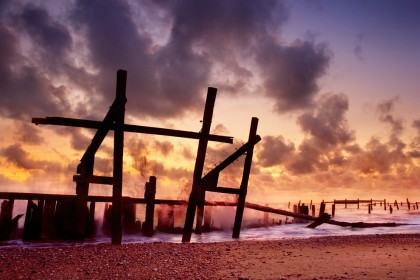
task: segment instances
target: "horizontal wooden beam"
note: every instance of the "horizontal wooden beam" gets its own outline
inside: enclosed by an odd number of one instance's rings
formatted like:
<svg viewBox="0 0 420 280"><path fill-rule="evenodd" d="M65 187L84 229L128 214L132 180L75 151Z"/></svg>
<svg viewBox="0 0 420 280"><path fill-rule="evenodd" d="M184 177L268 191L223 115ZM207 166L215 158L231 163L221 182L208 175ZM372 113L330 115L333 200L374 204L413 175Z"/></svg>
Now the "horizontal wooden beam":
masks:
<svg viewBox="0 0 420 280"><path fill-rule="evenodd" d="M230 194L240 194L241 192L241 190L236 188L218 187L214 188L207 188L206 191L221 193Z"/></svg>
<svg viewBox="0 0 420 280"><path fill-rule="evenodd" d="M195 139L200 139L201 135L200 133L195 132L178 130L162 128L143 126L124 124L123 128L125 132L149 134L167 136L186 138ZM98 121L78 119L57 117L47 117L45 118L33 118L32 123L39 125L54 125L74 127L78 127L95 129L99 129L103 122ZM229 136L225 136L209 134L209 141L228 143L233 144L233 137ZM114 130L114 124L110 124L109 130Z"/></svg>
<svg viewBox="0 0 420 280"><path fill-rule="evenodd" d="M204 184L207 180L212 180L212 177L217 176L224 169L231 164L255 145L260 141L261 141L261 137L257 134L253 139L244 144L238 149L224 160L206 174L201 180Z"/></svg>
<svg viewBox="0 0 420 280"><path fill-rule="evenodd" d="M48 200L67 201L76 199L76 195L55 194L33 193L2 192L0 192L0 199L4 199L23 200ZM187 205L189 201L183 200L159 199L155 199L155 204L176 205ZM87 201L100 202L105 202L112 203L112 196L88 196ZM236 206L236 203L219 201L205 201L205 206ZM123 202L129 203L146 204L146 199L142 198L123 197Z"/></svg>

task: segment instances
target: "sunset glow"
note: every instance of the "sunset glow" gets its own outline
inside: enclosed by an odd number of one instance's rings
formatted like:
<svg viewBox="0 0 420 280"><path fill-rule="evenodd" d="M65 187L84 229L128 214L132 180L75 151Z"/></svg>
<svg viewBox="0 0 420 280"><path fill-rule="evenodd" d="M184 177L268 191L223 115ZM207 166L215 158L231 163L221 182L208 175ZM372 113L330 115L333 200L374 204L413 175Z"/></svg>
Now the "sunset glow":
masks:
<svg viewBox="0 0 420 280"><path fill-rule="evenodd" d="M259 118L258 134L263 138L255 147L247 201L272 203L286 201L334 199L420 199L420 83L420 3L414 0L390 1L192 1L64 1L22 1L0 4L0 160L0 191L56 192L73 194L75 190L71 178L95 131L81 128L33 125L30 118L51 116L102 120L115 98L116 70L123 69L128 71L126 123L200 132L207 87L218 88L211 133L235 137L233 144L209 143L206 158L205 174L246 142L252 117ZM142 197L148 176L157 176L157 198L178 198L190 190L198 140L125 133L123 194ZM113 140L111 132L95 156L95 175L112 175ZM223 186L240 187L244 156L222 174L220 182Z"/></svg>

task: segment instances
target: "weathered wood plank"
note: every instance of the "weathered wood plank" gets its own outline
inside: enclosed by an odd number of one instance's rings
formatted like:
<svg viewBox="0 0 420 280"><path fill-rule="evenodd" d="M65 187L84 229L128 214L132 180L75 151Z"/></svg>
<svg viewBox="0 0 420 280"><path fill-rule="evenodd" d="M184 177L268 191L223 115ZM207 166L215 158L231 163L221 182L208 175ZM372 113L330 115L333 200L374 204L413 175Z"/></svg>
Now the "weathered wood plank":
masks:
<svg viewBox="0 0 420 280"><path fill-rule="evenodd" d="M187 131L153 127L134 125L128 124L124 124L123 128L125 132L148 134L176 137L194 139L200 139L200 132L195 132ZM100 129L102 122L100 121L88 120L71 118L55 117L48 117L44 118L32 118L32 123L39 125L53 125L74 127L78 127L96 129ZM223 136L219 135L209 134L209 141L233 144L233 137L229 136ZM115 124L109 124L109 130L115 130Z"/></svg>

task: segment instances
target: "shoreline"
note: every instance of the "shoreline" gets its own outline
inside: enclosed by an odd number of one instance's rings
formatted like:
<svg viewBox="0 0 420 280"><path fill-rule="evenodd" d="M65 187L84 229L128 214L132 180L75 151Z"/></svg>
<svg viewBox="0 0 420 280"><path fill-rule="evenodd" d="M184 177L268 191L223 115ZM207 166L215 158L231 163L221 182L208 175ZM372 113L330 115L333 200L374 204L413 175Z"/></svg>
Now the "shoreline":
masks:
<svg viewBox="0 0 420 280"><path fill-rule="evenodd" d="M252 240L186 244L157 242L151 243L132 243L115 246L108 244L71 245L43 248L20 247L6 248L0 247L0 279L175 279L418 279L420 270L420 259L418 255L420 247L420 234L382 234L380 235L364 235L332 236L269 240Z"/></svg>

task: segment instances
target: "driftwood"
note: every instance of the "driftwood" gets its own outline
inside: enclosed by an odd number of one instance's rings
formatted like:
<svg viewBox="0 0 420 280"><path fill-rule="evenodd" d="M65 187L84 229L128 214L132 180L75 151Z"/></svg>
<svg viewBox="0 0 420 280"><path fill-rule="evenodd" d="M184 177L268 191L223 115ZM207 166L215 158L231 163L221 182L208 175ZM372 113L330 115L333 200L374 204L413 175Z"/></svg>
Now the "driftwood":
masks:
<svg viewBox="0 0 420 280"><path fill-rule="evenodd" d="M314 228L324 223L345 227L360 228L385 227L391 227L408 225L410 224L394 223L396 222L386 223L375 223L353 222L342 222L329 219L330 215L328 214L324 214L319 217L315 217L311 216L287 211L259 205L258 204L246 203L246 207L252 209L260 211L272 213L301 219L305 220L315 221L309 225L308 224L308 228Z"/></svg>

